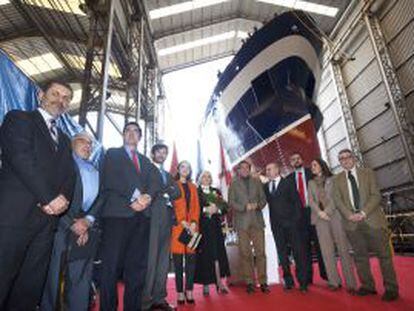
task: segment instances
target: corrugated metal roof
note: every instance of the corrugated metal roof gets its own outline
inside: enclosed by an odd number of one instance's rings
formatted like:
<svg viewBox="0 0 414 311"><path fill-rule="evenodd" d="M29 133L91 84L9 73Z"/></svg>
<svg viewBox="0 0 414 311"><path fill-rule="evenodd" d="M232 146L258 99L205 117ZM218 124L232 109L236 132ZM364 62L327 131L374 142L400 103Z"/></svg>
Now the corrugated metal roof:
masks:
<svg viewBox="0 0 414 311"><path fill-rule="evenodd" d="M150 19L152 34L158 51L168 47L191 42L229 31L240 31L249 32L253 31L253 27L259 27L271 19L276 14L280 14L290 9L285 7L253 0L224 0L222 2L177 14L154 19ZM161 71L167 72L190 66L202 62L234 54L240 47L240 38L235 38L212 43L165 55L158 55ZM326 16L313 13L309 13L322 30L327 33L331 31L350 1L346 0L309 0L309 2L338 8L338 12L335 17ZM146 7L149 12L155 9L164 8L172 5L185 3L189 0L144 0Z"/></svg>

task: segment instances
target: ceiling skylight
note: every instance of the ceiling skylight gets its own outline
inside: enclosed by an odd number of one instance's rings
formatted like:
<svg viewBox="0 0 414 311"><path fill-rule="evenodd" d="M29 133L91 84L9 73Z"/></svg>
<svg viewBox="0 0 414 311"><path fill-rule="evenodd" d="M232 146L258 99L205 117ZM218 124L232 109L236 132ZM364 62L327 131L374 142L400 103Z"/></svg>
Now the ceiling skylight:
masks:
<svg viewBox="0 0 414 311"><path fill-rule="evenodd" d="M53 53L46 53L41 55L35 56L30 58L17 61L16 65L25 72L28 76L32 76L59 69L63 68L63 65L61 63Z"/></svg>
<svg viewBox="0 0 414 311"><path fill-rule="evenodd" d="M193 10L198 9L205 7L210 6L224 2L229 1L230 0L194 0L192 1L188 1L172 5L159 8L149 11L149 15L151 19L156 19L168 16L182 13Z"/></svg>
<svg viewBox="0 0 414 311"><path fill-rule="evenodd" d="M319 4L314 3L309 1L297 0L256 0L257 2L261 2L280 6L295 9L301 10L312 13L333 17L335 17L339 9L335 7Z"/></svg>
<svg viewBox="0 0 414 311"><path fill-rule="evenodd" d="M245 38L248 36L246 32L240 31L228 31L230 32L223 33L216 35L196 40L177 45L166 48L161 49L157 52L159 56L163 56L179 52L197 47L226 40L235 38L236 37L241 38Z"/></svg>

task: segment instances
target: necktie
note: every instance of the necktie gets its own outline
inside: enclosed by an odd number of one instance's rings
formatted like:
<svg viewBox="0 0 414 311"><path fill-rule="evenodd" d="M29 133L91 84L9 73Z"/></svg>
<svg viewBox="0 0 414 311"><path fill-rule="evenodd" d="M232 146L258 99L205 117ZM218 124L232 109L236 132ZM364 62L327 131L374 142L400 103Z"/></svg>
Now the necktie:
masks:
<svg viewBox="0 0 414 311"><path fill-rule="evenodd" d="M133 151L132 152L132 160L138 174L139 172L140 174L140 166L137 154L137 152Z"/></svg>
<svg viewBox="0 0 414 311"><path fill-rule="evenodd" d="M304 188L305 186L303 180L303 174L302 172L298 172L297 174L298 184L298 190L301 202L303 207L306 207L305 188Z"/></svg>
<svg viewBox="0 0 414 311"><path fill-rule="evenodd" d="M163 184L166 185L167 183L167 179L166 172L163 168L162 166L160 169L160 172L163 180Z"/></svg>
<svg viewBox="0 0 414 311"><path fill-rule="evenodd" d="M54 143L58 143L58 133L57 129L56 120L52 119L50 121L50 125L49 130L51 134L52 139L56 142Z"/></svg>
<svg viewBox="0 0 414 311"><path fill-rule="evenodd" d="M348 172L348 178L350 182L351 186L352 193L354 202L354 207L357 212L360 210L360 197L358 187L355 178L352 173L353 172Z"/></svg>
<svg viewBox="0 0 414 311"><path fill-rule="evenodd" d="M276 190L276 182L277 181L273 180L271 182L270 192L273 194Z"/></svg>

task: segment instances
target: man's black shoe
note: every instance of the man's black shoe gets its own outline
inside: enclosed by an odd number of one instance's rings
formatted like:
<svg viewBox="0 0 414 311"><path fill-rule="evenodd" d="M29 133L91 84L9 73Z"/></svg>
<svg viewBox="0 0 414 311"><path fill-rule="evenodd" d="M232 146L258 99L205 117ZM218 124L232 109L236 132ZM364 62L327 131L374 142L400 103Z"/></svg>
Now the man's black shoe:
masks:
<svg viewBox="0 0 414 311"><path fill-rule="evenodd" d="M377 294L376 290L363 288L362 287L360 288L356 291L356 295L359 296L375 295Z"/></svg>
<svg viewBox="0 0 414 311"><path fill-rule="evenodd" d="M308 291L307 285L300 285L300 286L299 290L303 293L307 293Z"/></svg>
<svg viewBox="0 0 414 311"><path fill-rule="evenodd" d="M175 311L176 309L177 308L171 305L166 302L162 303L157 303L152 305L150 310L156 310L171 311Z"/></svg>
<svg viewBox="0 0 414 311"><path fill-rule="evenodd" d="M246 292L249 294L251 294L255 292L256 290L255 291L255 286L253 284L249 283L248 285L247 283Z"/></svg>
<svg viewBox="0 0 414 311"><path fill-rule="evenodd" d="M392 291L387 291L383 294L382 299L384 301L389 302L397 300L399 297L399 296L398 292Z"/></svg>
<svg viewBox="0 0 414 311"><path fill-rule="evenodd" d="M264 293L270 293L270 289L268 285L265 283L264 283L260 285L260 290Z"/></svg>

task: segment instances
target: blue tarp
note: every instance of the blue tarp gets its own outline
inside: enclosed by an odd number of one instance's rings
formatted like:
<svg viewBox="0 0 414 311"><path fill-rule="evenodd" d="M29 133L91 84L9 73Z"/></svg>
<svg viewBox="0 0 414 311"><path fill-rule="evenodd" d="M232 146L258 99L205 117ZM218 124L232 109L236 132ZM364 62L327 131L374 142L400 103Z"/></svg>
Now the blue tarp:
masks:
<svg viewBox="0 0 414 311"><path fill-rule="evenodd" d="M27 77L12 61L1 49L0 52L0 124L1 124L7 112L14 109L28 111L36 109L39 103L37 93L38 95L39 88L36 83ZM84 130L69 114L63 114L58 121L58 126L70 137ZM95 140L92 158L97 166L103 152L102 144Z"/></svg>

